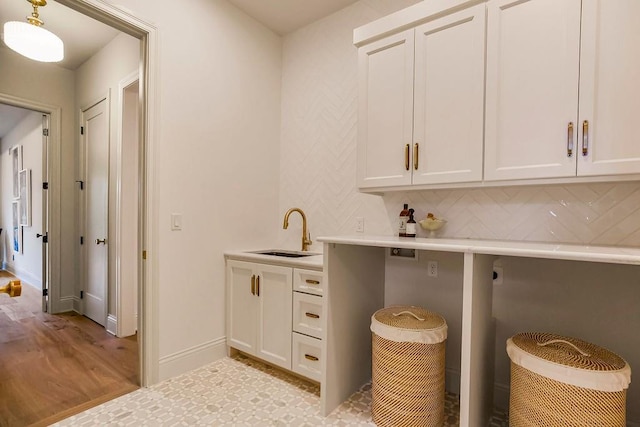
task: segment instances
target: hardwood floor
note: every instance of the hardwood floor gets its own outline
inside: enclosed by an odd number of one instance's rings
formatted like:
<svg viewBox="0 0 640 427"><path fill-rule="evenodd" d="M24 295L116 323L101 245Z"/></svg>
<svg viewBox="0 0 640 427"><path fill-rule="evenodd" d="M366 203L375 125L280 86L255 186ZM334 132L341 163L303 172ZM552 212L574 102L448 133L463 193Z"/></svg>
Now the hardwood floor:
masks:
<svg viewBox="0 0 640 427"><path fill-rule="evenodd" d="M138 388L138 346L135 336L122 339L112 336L101 326L87 318L76 313L53 315L42 313L40 291L23 282L21 297L10 298L5 294L0 294L0 426L11 426L46 425L85 409L134 390ZM0 270L0 287L14 277Z"/></svg>

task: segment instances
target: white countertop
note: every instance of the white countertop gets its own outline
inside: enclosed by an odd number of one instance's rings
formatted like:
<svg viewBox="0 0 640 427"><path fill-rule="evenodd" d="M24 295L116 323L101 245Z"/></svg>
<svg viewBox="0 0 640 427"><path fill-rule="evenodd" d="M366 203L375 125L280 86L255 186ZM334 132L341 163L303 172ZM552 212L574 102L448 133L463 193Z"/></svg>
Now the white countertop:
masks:
<svg viewBox="0 0 640 427"><path fill-rule="evenodd" d="M312 269L321 271L323 268L323 255L320 253L314 253L314 255L298 258L292 258L252 253L257 250L239 250L237 251L225 251L224 253L225 259L232 259L251 262L255 262L288 267Z"/></svg>
<svg viewBox="0 0 640 427"><path fill-rule="evenodd" d="M596 246L581 245L508 241L464 239L412 238L392 236L351 235L349 236L330 236L316 237L319 242L353 245L412 249L450 252L471 253L512 256L554 259L622 264L640 265L640 248Z"/></svg>

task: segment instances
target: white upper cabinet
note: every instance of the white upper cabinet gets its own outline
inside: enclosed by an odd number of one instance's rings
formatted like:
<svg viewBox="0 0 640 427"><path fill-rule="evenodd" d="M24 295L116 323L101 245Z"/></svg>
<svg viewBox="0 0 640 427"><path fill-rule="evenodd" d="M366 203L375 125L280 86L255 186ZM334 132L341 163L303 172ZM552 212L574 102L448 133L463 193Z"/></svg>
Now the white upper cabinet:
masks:
<svg viewBox="0 0 640 427"><path fill-rule="evenodd" d="M414 159L413 184L426 184L481 181L482 177L484 87L485 17L485 5L479 5L467 10L427 23L415 29L414 141Z"/></svg>
<svg viewBox="0 0 640 427"><path fill-rule="evenodd" d="M576 176L576 154L579 64L580 56L580 0L495 0L488 3L485 160L484 180L503 180Z"/></svg>
<svg viewBox="0 0 640 427"><path fill-rule="evenodd" d="M409 153L412 142L414 43L413 30L409 30L367 45L359 49L359 92L357 172L359 187L371 187L405 185L411 183L411 174Z"/></svg>
<svg viewBox="0 0 640 427"><path fill-rule="evenodd" d="M578 175L595 175L640 173L640 139L638 114L640 110L640 23L640 0L583 0L582 11L582 44L580 74L580 91L578 157Z"/></svg>
<svg viewBox="0 0 640 427"><path fill-rule="evenodd" d="M374 42L359 48L359 104L357 181L360 188L480 181L482 177L482 163L485 6L479 5Z"/></svg>

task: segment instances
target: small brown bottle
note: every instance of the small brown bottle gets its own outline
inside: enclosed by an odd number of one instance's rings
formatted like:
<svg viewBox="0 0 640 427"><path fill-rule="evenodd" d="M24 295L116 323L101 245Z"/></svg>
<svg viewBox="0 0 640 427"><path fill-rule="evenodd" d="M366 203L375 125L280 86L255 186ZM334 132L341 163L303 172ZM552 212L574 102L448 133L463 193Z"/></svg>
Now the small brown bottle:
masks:
<svg viewBox="0 0 640 427"><path fill-rule="evenodd" d="M404 204L404 207L399 216L399 231L398 233L399 237L405 237L406 235L406 226L409 219L409 213L408 204Z"/></svg>
<svg viewBox="0 0 640 427"><path fill-rule="evenodd" d="M406 237L416 237L416 230L417 232L416 222L414 218L414 209L409 209L409 220L407 221L406 228Z"/></svg>

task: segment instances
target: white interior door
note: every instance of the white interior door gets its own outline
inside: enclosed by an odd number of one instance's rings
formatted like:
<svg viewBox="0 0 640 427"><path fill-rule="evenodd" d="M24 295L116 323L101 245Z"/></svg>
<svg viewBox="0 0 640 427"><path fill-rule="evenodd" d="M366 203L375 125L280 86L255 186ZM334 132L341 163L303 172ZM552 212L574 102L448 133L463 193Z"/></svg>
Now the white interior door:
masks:
<svg viewBox="0 0 640 427"><path fill-rule="evenodd" d="M43 136L42 145L42 182L48 184L43 185L42 198L42 234L37 234L36 237L42 237L42 274L41 278L42 294L42 312L49 312L49 274L48 241L49 219L48 185L49 181L48 167L49 147L50 119L50 114L42 114L42 121Z"/></svg>
<svg viewBox="0 0 640 427"><path fill-rule="evenodd" d="M85 225L84 242L85 250L84 314L91 319L104 326L106 322L107 308L108 249L107 245L108 225L108 187L109 121L107 100L104 99L82 112L82 127L85 164Z"/></svg>

